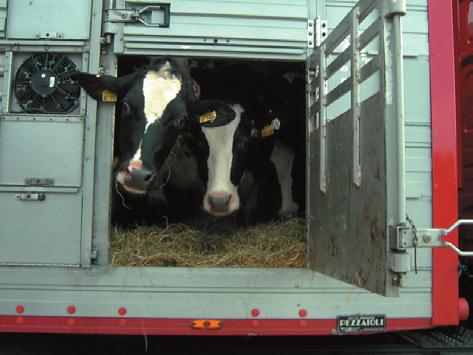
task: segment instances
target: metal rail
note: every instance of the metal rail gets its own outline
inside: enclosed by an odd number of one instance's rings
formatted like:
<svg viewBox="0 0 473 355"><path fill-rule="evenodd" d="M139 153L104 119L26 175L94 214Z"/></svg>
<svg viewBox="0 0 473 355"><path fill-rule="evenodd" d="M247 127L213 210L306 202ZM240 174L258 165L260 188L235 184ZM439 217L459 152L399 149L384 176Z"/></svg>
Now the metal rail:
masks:
<svg viewBox="0 0 473 355"><path fill-rule="evenodd" d="M353 123L353 162L352 183L359 187L362 181L360 135L360 114L362 102L360 91L362 83L374 74L379 72L381 85L379 92L383 94L386 101L386 119L396 122L391 125L393 141L391 148L393 157L391 167L396 169L395 182L397 197L395 216L399 224L405 223L406 208L405 173L404 94L402 35L401 17L405 14L405 0L393 0L388 2L381 0L366 0L358 3L316 49L310 61L310 67L315 68L316 76L309 87L314 93L313 104L310 108L311 113L317 112L320 138L320 183L319 190L326 193L327 187L327 111L327 107L350 92L351 98L350 111ZM329 81L347 62L351 63L351 76L332 88L327 87ZM379 50L367 64L361 65L361 53L372 41L378 41ZM376 18L363 29L359 26L371 14ZM345 42L347 47L339 49Z"/></svg>

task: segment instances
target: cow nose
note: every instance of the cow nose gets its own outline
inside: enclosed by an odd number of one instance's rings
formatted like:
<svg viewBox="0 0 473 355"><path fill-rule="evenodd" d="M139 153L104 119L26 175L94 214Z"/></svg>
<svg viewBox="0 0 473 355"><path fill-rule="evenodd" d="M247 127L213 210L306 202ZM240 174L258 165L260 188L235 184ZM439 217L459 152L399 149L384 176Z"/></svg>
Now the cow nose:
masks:
<svg viewBox="0 0 473 355"><path fill-rule="evenodd" d="M129 179L127 179L126 184L130 186L131 187L141 190L146 190L147 187L152 180L152 179L154 175L152 171L148 169L143 167L141 168L132 168L128 168L130 175Z"/></svg>
<svg viewBox="0 0 473 355"><path fill-rule="evenodd" d="M215 192L210 194L209 195L209 202L211 209L212 212L219 212L221 213L228 212L231 199L231 194L224 192Z"/></svg>

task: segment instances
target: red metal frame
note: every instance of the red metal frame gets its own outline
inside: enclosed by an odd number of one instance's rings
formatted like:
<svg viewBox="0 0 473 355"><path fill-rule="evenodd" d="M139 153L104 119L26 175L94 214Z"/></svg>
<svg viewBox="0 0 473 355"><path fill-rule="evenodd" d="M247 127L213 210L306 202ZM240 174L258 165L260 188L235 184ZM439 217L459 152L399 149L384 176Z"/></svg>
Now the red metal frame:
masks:
<svg viewBox="0 0 473 355"><path fill-rule="evenodd" d="M446 227L455 222L458 218L457 141L456 122L456 95L455 69L454 22L453 1L428 0L429 31L432 131L433 227ZM453 325L459 323L458 269L458 258L452 251L445 248L437 248L433 250L432 325ZM456 232L448 237L451 242L458 244L458 236Z"/></svg>
<svg viewBox="0 0 473 355"><path fill-rule="evenodd" d="M473 218L473 117L471 113L473 112L473 22L469 19L473 6L473 0L455 0L457 21L456 19L456 40L457 60L456 64L458 109L457 114L458 169L459 173L459 214L460 218L470 219ZM460 232L460 246L464 249L469 250L473 249L473 228L471 227L463 227Z"/></svg>
<svg viewBox="0 0 473 355"><path fill-rule="evenodd" d="M140 318L128 318L124 317L116 318L73 317L11 316L0 316L0 331L7 332L63 333L84 334L120 334L139 335L143 334L154 335L270 335L334 335L336 328L336 320L332 319L228 319L222 321L222 328L213 330L203 329L192 329L192 319L162 319ZM387 319L386 331L391 332L406 330L422 329L431 327L431 319L415 318L417 319Z"/></svg>

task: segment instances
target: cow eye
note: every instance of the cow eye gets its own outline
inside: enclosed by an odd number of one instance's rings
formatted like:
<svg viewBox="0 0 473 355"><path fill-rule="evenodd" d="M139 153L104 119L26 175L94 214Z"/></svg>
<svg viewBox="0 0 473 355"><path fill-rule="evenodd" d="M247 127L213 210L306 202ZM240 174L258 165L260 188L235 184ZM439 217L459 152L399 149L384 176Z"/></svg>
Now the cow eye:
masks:
<svg viewBox="0 0 473 355"><path fill-rule="evenodd" d="M177 128L182 130L185 126L188 120L188 116L186 115L182 115L176 120L175 125Z"/></svg>

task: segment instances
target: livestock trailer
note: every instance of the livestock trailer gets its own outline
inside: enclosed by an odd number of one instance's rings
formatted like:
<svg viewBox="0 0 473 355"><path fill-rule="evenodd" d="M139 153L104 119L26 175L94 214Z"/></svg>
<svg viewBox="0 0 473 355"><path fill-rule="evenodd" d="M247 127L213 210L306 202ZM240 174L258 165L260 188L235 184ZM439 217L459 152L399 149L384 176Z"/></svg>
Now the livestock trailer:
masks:
<svg viewBox="0 0 473 355"><path fill-rule="evenodd" d="M452 1L426 0L244 0L166 0L1 0L0 5L1 110L0 121L0 331L123 334L268 335L310 335L385 332L453 325L468 317L468 304L458 293L459 264L456 231L458 216L457 141L455 82L454 9ZM127 58L168 56L209 60L234 60L302 64L306 81L306 191L307 259L305 268L117 267L110 265L110 191L113 155L115 104L95 101L67 78L75 69L96 74L116 75Z"/></svg>

